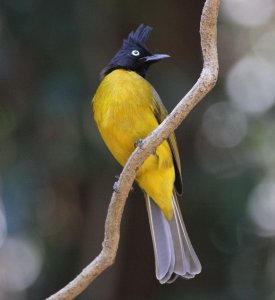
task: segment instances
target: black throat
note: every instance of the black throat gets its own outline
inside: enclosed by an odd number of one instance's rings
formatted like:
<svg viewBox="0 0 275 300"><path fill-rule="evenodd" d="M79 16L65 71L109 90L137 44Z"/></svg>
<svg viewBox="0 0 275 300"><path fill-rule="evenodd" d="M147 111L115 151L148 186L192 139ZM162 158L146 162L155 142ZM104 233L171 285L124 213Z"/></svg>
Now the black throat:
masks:
<svg viewBox="0 0 275 300"><path fill-rule="evenodd" d="M100 80L101 80L106 76L112 72L112 71L120 69L125 70L131 71L135 72L141 76L141 77L146 78L146 76L148 69L149 65L147 66L148 65L139 66L141 67L134 69L120 66L109 64L111 65L108 65L101 71L100 76Z"/></svg>

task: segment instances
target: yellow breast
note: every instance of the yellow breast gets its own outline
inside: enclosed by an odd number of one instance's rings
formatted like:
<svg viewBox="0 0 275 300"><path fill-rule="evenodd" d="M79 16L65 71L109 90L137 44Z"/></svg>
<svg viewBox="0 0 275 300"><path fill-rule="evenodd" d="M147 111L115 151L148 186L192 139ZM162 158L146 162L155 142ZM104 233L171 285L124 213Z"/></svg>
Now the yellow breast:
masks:
<svg viewBox="0 0 275 300"><path fill-rule="evenodd" d="M116 159L124 166L129 156L134 150L135 144L138 140L147 136L158 124L152 110L151 104L152 86L143 78L134 72L121 70L115 70L105 77L101 83L96 93L93 101L94 109L94 117L100 132L106 144Z"/></svg>
<svg viewBox="0 0 275 300"><path fill-rule="evenodd" d="M98 88L94 97L93 102L94 117L100 132L107 146L113 155L121 165L124 165L135 147L135 143L140 139L144 138L158 126L158 122L154 114L153 99L154 90L150 83L133 71L119 70L115 70L105 77ZM136 179L141 187L145 190L162 209L167 217L171 219L172 209L172 194L175 175L172 156L169 145L166 141L158 147L155 155L151 155L144 163L138 172Z"/></svg>

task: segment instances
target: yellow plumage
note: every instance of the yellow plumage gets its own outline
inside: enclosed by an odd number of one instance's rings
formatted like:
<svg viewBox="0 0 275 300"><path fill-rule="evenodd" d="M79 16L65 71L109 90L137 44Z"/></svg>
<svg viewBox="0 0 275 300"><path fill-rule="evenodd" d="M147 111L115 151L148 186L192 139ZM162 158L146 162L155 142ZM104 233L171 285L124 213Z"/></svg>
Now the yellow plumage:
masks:
<svg viewBox="0 0 275 300"><path fill-rule="evenodd" d="M167 114L156 92L150 83L135 72L126 70L118 69L108 74L102 81L96 92L93 102L94 117L100 132L107 146L113 155L123 167L127 160L135 148L135 143L139 140L144 138L158 126L160 120L164 119ZM158 147L155 154L149 156L137 173L136 179L141 188L156 202L163 212L166 218L170 220L173 216L172 197L175 179L175 172L173 160L173 153L177 162L179 162L178 154L175 142L174 136L172 136L169 142L165 141ZM172 145L172 152L170 147Z"/></svg>

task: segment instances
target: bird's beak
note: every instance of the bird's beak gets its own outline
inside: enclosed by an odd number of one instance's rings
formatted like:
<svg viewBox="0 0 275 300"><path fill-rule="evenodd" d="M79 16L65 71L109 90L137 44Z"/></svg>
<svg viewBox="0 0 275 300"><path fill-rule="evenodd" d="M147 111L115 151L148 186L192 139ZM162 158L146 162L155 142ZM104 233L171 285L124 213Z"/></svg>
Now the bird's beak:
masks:
<svg viewBox="0 0 275 300"><path fill-rule="evenodd" d="M170 56L171 55L163 54L156 54L152 55L141 58L144 62L152 62L150 63L156 62L165 58L169 58Z"/></svg>

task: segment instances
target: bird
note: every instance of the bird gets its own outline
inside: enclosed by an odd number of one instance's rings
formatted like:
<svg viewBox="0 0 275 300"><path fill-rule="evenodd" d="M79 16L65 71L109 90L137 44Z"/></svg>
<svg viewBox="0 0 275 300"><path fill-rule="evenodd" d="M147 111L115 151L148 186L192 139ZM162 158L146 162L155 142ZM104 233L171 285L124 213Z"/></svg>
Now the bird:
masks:
<svg viewBox="0 0 275 300"><path fill-rule="evenodd" d="M146 77L149 66L170 56L166 54L152 54L146 45L147 41L152 30L150 26L141 24L124 39L121 47L100 74L100 82L92 101L92 106L95 122L104 141L111 153L121 166L125 165L129 157L137 146L138 142L145 138L167 117L168 113L158 94ZM144 193L149 220L155 259L155 271L157 280L162 284L174 282L179 276L188 280L201 272L201 265L188 236L177 199L182 193L182 178L180 156L174 132L170 137L157 147L156 151L147 158L137 172L135 180Z"/></svg>

